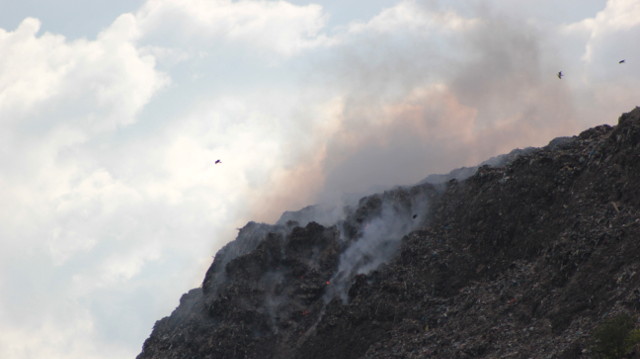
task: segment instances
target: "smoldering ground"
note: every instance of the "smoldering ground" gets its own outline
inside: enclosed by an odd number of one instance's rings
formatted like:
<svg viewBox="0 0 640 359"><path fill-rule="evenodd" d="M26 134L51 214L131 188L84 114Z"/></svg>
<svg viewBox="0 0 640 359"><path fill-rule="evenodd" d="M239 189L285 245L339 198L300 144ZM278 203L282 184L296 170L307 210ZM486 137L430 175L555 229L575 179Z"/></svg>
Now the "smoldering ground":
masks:
<svg viewBox="0 0 640 359"><path fill-rule="evenodd" d="M353 199L394 185L416 183L429 174L444 173L458 167L474 165L515 148L546 145L553 138L577 132L587 123L597 123L602 119L589 117L588 103L583 101L585 90L575 91L576 80L560 81L555 75L559 65L566 65L561 42L538 24L509 16L494 9L478 6L461 15L432 2L426 3L407 1L385 11L366 23L353 24L336 37L333 48L319 55L310 68L308 89L304 92L305 104L324 103L325 109L311 113L297 112L300 122L309 121L309 129L322 129L308 132L308 156L302 156L282 171L268 194L262 195L254 209L255 218L272 222L283 210L302 206L300 197L320 204L332 211L308 209L298 219L304 224L315 219L326 224L340 219L340 208L353 206ZM368 272L387 260L395 251L400 239L414 227L407 214L387 209L366 224L359 235L342 254L338 271L332 282L332 290L344 299L344 286L355 274Z"/></svg>

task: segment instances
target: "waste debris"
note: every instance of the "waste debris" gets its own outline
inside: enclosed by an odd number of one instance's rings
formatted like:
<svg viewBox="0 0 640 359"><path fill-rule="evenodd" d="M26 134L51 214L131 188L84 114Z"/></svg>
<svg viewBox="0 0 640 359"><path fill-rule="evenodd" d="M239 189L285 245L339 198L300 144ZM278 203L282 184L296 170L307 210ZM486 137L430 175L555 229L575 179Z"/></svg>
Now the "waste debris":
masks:
<svg viewBox="0 0 640 359"><path fill-rule="evenodd" d="M272 225L249 223L237 237L217 254L201 287L184 294L173 314L157 322L138 359L273 358L411 358L593 358L589 345L593 331L604 321L621 313L640 315L640 107L621 116L616 126L600 125L573 136L553 140L546 147L524 150L504 161L480 166L464 177L437 177L437 183L427 181L363 198L356 206L345 209L343 219L330 226L308 221L300 227L289 212L287 223ZM357 244L363 246L360 258L344 256ZM376 240L372 251L365 251L366 239ZM383 260L375 260L376 251L386 252ZM348 269L345 258L357 258ZM626 358L640 358L638 352L630 352ZM366 236L374 230L385 238Z"/></svg>

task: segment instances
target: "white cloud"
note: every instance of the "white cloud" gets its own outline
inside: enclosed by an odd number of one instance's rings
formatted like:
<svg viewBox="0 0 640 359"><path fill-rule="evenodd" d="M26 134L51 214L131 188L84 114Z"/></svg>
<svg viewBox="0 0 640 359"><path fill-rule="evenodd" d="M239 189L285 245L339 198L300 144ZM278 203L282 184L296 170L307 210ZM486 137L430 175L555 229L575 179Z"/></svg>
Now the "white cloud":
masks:
<svg viewBox="0 0 640 359"><path fill-rule="evenodd" d="M64 66L64 61L59 60L49 52L52 47L57 47L65 40L60 36L48 36L40 42L35 38L41 24L37 19L26 18L15 31L11 32L0 30L0 50L4 55L0 59L0 111L10 116L4 117L3 124L11 120L15 121L19 114L24 114L34 110L35 104L54 95L48 90L61 82L61 75L59 71L51 71L51 67L59 67ZM44 58L51 57L51 63Z"/></svg>
<svg viewBox="0 0 640 359"><path fill-rule="evenodd" d="M104 248L107 243L117 241L119 235L147 235L133 230L136 224L127 223L127 216L140 216L141 198L137 189L113 176L113 172L93 157L97 149L108 144L101 140L101 136L108 136L138 121L138 115L154 94L167 84L168 78L156 70L154 58L139 51L136 46L137 30L132 15L123 15L93 40L68 41L64 36L40 32L40 20L27 17L14 31L0 30L0 134L0 161L2 168L0 175L0 246L2 298L0 356L10 358L74 358L101 357L101 349L95 347L102 332L95 329L92 311L73 294L71 280L75 271L103 265L105 276L123 281L135 275L143 263L158 257L141 256L135 261L117 262L111 251L119 247L125 252L138 253L137 248L147 248L135 241ZM123 352L121 348L109 344L108 358Z"/></svg>
<svg viewBox="0 0 640 359"><path fill-rule="evenodd" d="M242 44L251 52L256 52L262 56L268 56L272 53L286 57L292 56L304 50L325 44L328 39L320 33L326 20L321 7L317 5L298 6L282 1L182 0L150 0L135 14L146 40L153 43L157 42L190 49L199 49L217 46L234 46Z"/></svg>
<svg viewBox="0 0 640 359"><path fill-rule="evenodd" d="M594 20L593 27L595 32L601 32L623 30L628 30L640 24L640 3L633 0L609 0L605 9L597 14Z"/></svg>
<svg viewBox="0 0 640 359"><path fill-rule="evenodd" d="M51 118L68 117L64 125L91 132L108 130L134 122L136 113L146 104L152 95L166 83L166 77L155 70L153 57L140 55L132 42L132 18L125 15L116 20L112 27L101 33L96 41L78 40L68 43L63 36L46 33L38 37L39 20L29 18L23 21L15 32L0 32L0 50L5 54L0 60L0 110L4 114L2 125L26 119L33 126L45 131L53 125Z"/></svg>
<svg viewBox="0 0 640 359"><path fill-rule="evenodd" d="M395 33L407 30L417 32L426 31L426 36L434 36L431 32L456 31L467 30L474 27L478 23L478 19L470 18L466 18L451 10L441 10L426 6L420 4L414 0L405 0L397 5L384 10L382 12L365 23L360 22L352 23L349 27L349 32L353 33L364 32Z"/></svg>
<svg viewBox="0 0 640 359"><path fill-rule="evenodd" d="M0 48L4 54L0 60L0 129L5 137L0 152L0 161L4 167L0 179L4 186L0 191L0 199L4 205L0 207L0 219L4 224L4 242L23 236L32 237L42 236L42 231L31 230L29 221L38 220L41 226L53 225L57 218L74 217L67 215L66 202L81 208L85 216L100 214L89 212L91 198L96 192L105 196L109 173L86 160L86 154L78 154L84 144L95 136L135 122L136 116L153 94L166 83L166 78L154 69L153 58L140 56L131 40L130 17L124 15L94 41L80 40L68 43L63 36L48 34L38 35L39 23L36 19L25 19L14 32L0 32ZM77 246L70 241L73 231L64 228L44 235L55 243L65 243L59 256L75 247L86 248L86 243ZM82 238L89 243L93 240ZM104 197L97 200L104 202Z"/></svg>
<svg viewBox="0 0 640 359"><path fill-rule="evenodd" d="M640 3L633 0L609 0L603 10L599 12L592 18L587 18L575 23L570 24L566 26L566 31L573 32L586 32L590 38L586 44L583 60L587 62L593 61L595 54L601 46L618 34L633 30L637 33L637 29L640 24ZM626 43L626 41L612 41L615 43Z"/></svg>
<svg viewBox="0 0 640 359"><path fill-rule="evenodd" d="M632 108L638 104L634 94L639 91L640 74L635 65L640 57L640 48L628 45L635 42L640 35L640 5L637 1L617 0L609 0L601 11L593 16L562 27L560 31L563 47L576 47L576 61L567 62L564 69L572 83L572 89L577 103L581 105L579 109L583 117L591 119L590 123L595 124L597 119L616 118L620 111ZM627 63L617 64L624 59Z"/></svg>

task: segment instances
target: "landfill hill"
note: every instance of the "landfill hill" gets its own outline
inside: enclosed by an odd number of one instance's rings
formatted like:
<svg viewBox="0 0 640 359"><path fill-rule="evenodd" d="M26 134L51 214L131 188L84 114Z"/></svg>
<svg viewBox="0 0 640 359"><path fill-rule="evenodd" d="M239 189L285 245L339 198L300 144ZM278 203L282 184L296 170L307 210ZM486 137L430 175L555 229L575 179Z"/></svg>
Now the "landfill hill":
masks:
<svg viewBox="0 0 640 359"><path fill-rule="evenodd" d="M287 213L274 226L251 222L241 229L237 238L218 252L200 287L187 292L171 315L158 321L137 359L306 358L592 358L590 334L601 323L622 312L636 317L640 308L640 107L621 116L616 126L601 125L574 136L555 139L544 147L517 151L474 169L462 169L445 176L432 176L415 186L401 187L363 198L355 205L345 207L339 214L315 207Z"/></svg>

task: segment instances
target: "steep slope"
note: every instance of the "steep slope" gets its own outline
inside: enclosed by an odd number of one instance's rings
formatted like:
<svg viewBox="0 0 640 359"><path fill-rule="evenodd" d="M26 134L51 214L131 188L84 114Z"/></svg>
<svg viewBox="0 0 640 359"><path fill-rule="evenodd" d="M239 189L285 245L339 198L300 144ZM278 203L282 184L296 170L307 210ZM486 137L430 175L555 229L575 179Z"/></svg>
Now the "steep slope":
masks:
<svg viewBox="0 0 640 359"><path fill-rule="evenodd" d="M138 358L434 358L589 358L588 336L597 324L618 312L636 313L640 308L640 129L640 107L620 117L618 126L599 126L573 137L556 139L544 148L520 151L480 167L468 179L459 171L446 178L432 177L413 187L401 187L362 199L356 206L345 208L344 218L322 225L309 219L326 216L312 208L285 214L276 226L250 223L240 231L238 238L219 251L200 288L184 294L177 309L168 317L158 321Z"/></svg>

